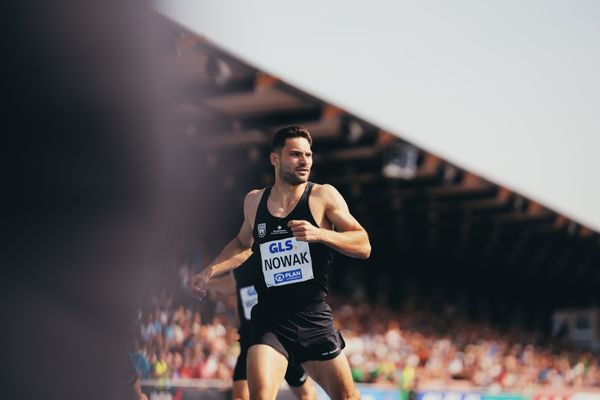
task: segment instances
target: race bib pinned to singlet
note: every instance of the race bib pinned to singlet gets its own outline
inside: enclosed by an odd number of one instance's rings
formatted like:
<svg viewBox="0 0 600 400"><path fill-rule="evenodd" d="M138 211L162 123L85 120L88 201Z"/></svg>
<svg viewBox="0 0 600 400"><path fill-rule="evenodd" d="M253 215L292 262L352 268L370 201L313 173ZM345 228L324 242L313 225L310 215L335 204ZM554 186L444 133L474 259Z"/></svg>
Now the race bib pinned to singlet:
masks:
<svg viewBox="0 0 600 400"><path fill-rule="evenodd" d="M253 285L246 287L240 288L240 295L242 306L243 306L244 316L247 321L251 320L251 311L254 306L258 303L258 298L257 293Z"/></svg>
<svg viewBox="0 0 600 400"><path fill-rule="evenodd" d="M309 243L298 241L293 237L284 239L271 241L260 245L261 261L262 270L265 281L267 287L280 286L297 283L309 280L314 278Z"/></svg>

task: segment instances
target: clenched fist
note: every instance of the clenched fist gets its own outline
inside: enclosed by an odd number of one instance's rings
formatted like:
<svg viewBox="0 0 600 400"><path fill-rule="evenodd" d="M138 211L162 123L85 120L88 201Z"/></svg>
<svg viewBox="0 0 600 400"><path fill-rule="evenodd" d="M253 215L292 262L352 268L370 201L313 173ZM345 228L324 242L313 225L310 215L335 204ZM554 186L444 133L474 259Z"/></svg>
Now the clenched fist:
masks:
<svg viewBox="0 0 600 400"><path fill-rule="evenodd" d="M305 220L292 220L288 222L288 226L291 230L295 238L300 241L309 242L317 242L321 240L322 236L322 230L309 222Z"/></svg>
<svg viewBox="0 0 600 400"><path fill-rule="evenodd" d="M202 300L207 294L208 287L208 283L210 279L211 272L211 268L206 268L188 280L187 285L190 295L198 300Z"/></svg>

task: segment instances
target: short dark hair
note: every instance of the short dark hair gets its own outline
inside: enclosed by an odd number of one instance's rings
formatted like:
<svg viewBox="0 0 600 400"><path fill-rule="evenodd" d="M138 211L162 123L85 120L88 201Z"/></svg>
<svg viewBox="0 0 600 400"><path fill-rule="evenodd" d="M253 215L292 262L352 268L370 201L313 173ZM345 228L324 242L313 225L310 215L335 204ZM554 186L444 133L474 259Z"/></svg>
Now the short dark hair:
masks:
<svg viewBox="0 0 600 400"><path fill-rule="evenodd" d="M309 143L309 145L312 145L312 138L310 134L306 128L299 126L295 125L284 127L276 131L273 137L271 147L271 151L275 151L284 147L286 139L292 138L301 137L306 139Z"/></svg>

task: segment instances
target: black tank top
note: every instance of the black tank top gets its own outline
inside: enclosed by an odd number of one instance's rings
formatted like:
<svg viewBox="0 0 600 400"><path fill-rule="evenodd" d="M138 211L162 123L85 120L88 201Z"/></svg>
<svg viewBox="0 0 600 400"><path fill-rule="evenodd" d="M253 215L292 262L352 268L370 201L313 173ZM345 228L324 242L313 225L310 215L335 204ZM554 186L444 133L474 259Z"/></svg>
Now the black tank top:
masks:
<svg viewBox="0 0 600 400"><path fill-rule="evenodd" d="M260 258L259 269L255 285L260 305L281 310L292 310L309 309L314 305L324 302L327 295L328 273L333 255L331 248L319 243L310 243L297 241L286 224L292 220L305 220L318 227L309 207L309 199L314 183L308 182L304 192L293 210L285 218L278 218L271 215L267 207L267 201L271 191L271 186L265 189L257 209L253 231L254 243L253 250Z"/></svg>
<svg viewBox="0 0 600 400"><path fill-rule="evenodd" d="M241 331L247 329L250 321L250 312L252 308L257 302L257 294L254 286L259 272L260 257L257 253L253 253L241 266L233 270L236 286L237 301L240 324L239 330Z"/></svg>

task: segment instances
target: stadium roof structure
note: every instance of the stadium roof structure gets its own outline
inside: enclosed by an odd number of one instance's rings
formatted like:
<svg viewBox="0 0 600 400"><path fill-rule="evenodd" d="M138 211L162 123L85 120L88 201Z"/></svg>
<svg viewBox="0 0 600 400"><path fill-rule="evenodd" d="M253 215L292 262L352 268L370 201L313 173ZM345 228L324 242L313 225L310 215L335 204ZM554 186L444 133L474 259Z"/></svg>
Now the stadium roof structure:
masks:
<svg viewBox="0 0 600 400"><path fill-rule="evenodd" d="M196 157L198 171L209 171L208 181L203 183L214 189L197 194L205 199L221 188L229 200L215 197L206 207L236 207L235 225L243 196L250 189L271 184L272 167L267 163L271 134L282 125L300 124L308 128L314 138L315 164L311 180L333 184L346 198L352 212L369 232L373 245L372 268L382 268L391 283L413 276L508 297L526 293L551 306L587 305L596 298L600 280L600 234L520 194L489 181L399 137L332 104L326 102L254 67L166 17L160 16L166 38L164 44L165 58L180 79L180 89L172 104L179 121L179 134L184 135ZM205 225L213 226L219 223L216 216L208 211L200 217ZM386 165L392 169L384 173Z"/></svg>

